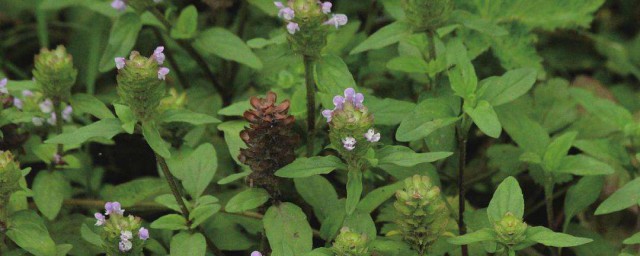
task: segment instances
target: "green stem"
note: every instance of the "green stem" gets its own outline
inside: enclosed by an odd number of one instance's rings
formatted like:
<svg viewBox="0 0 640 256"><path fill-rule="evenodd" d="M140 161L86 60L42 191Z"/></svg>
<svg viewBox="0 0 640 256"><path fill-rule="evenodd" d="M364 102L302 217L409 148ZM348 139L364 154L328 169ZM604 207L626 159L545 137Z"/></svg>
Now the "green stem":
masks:
<svg viewBox="0 0 640 256"><path fill-rule="evenodd" d="M315 107L316 105L315 100L316 88L313 75L313 64L314 66L313 58L309 56L304 56L303 58L305 70L305 81L307 93L307 152L307 156L309 157L313 156L315 147L314 148L315 136L315 127L316 113Z"/></svg>
<svg viewBox="0 0 640 256"><path fill-rule="evenodd" d="M456 131L456 133L458 144L458 193L459 199L458 222L459 234L462 235L466 234L466 227L464 222L465 200L465 195L466 193L464 180L464 176L466 161L466 151L467 137L468 129L466 129L466 116L464 113L462 119L458 125ZM461 245L462 256L468 256L469 254L467 245Z"/></svg>
<svg viewBox="0 0 640 256"><path fill-rule="evenodd" d="M431 61L435 61L437 56L437 54L435 44L435 35L434 31L429 30L427 33L429 41L429 53L428 60ZM437 73L434 77L429 77L430 82L431 83L427 85L427 90L432 90L436 87L438 79L438 75Z"/></svg>
<svg viewBox="0 0 640 256"><path fill-rule="evenodd" d="M39 42L39 43L42 48L48 48L50 43L49 38L47 22L46 17L46 12L40 8L36 8L35 14L36 18L37 26L37 35Z"/></svg>

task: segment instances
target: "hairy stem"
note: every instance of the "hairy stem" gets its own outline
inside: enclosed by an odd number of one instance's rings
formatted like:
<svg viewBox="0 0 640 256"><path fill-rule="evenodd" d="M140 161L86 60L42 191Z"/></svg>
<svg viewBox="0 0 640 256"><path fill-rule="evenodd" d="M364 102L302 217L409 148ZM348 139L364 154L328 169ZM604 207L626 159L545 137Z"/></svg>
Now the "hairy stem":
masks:
<svg viewBox="0 0 640 256"><path fill-rule="evenodd" d="M307 156L313 156L314 151L315 131L315 119L316 121L315 112L316 112L315 107L315 99L316 89L313 74L313 67L314 63L312 57L308 56L304 56L303 58L305 70L305 79L307 94Z"/></svg>

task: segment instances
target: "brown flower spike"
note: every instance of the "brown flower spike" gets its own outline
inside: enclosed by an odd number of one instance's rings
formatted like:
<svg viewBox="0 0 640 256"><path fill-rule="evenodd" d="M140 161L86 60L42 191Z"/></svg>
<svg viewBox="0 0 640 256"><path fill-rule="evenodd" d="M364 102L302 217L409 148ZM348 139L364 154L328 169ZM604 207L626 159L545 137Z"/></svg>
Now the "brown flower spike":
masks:
<svg viewBox="0 0 640 256"><path fill-rule="evenodd" d="M268 92L265 98L252 97L250 101L253 109L247 110L244 114L244 118L251 124L240 133L241 138L246 143L247 148L241 149L239 157L240 162L249 165L253 172L248 176L248 182L252 185L266 189L273 198L277 198L279 194L278 185L278 178L274 176L274 172L295 160L295 153L294 151L300 140L299 136L292 131L295 120L294 116L288 114L290 103L288 99L279 104L276 104L277 95L272 92Z"/></svg>

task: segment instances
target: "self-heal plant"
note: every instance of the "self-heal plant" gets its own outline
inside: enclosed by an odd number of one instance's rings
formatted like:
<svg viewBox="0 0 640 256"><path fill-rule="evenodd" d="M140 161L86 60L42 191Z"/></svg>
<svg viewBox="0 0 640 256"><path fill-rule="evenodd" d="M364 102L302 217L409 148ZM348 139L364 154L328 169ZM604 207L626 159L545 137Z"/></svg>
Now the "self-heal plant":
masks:
<svg viewBox="0 0 640 256"><path fill-rule="evenodd" d="M355 232L351 230L347 227L343 227L340 231L333 244L332 249L336 256L369 256L368 239L366 235Z"/></svg>
<svg viewBox="0 0 640 256"><path fill-rule="evenodd" d="M107 202L105 205L105 213L94 213L96 221L95 225L101 227L100 233L102 240L103 248L107 255L111 256L118 255L142 255L145 241L149 238L149 231L145 228L141 226L141 219L132 215L125 216L124 211L119 202Z"/></svg>

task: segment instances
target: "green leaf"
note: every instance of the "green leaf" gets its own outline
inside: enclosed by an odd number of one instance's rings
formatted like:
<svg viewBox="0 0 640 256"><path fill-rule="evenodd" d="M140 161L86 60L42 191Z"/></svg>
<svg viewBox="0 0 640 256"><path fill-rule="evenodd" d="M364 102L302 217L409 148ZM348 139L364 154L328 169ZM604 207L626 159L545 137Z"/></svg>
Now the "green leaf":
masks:
<svg viewBox="0 0 640 256"><path fill-rule="evenodd" d="M542 227L532 227L527 229L527 239L531 240L535 242L540 243L547 246L560 247L570 247L582 245L593 241L592 239L577 237L567 234L554 232L546 228Z"/></svg>
<svg viewBox="0 0 640 256"><path fill-rule="evenodd" d="M393 184L377 188L366 195L359 203L357 207L357 211L370 214L377 208L385 202L394 195L396 191L402 189L404 183L401 181Z"/></svg>
<svg viewBox="0 0 640 256"><path fill-rule="evenodd" d="M218 111L218 115L229 116L243 116L243 113L247 110L251 108L253 108L252 107L247 99L243 101L235 102L227 107L223 108Z"/></svg>
<svg viewBox="0 0 640 256"><path fill-rule="evenodd" d="M201 195L211 182L217 170L218 165L216 152L214 147L208 143L204 143L194 150L189 156L186 162L187 168L184 169L185 171L184 175L181 175L182 179L182 183L185 189L194 199Z"/></svg>
<svg viewBox="0 0 640 256"><path fill-rule="evenodd" d="M109 201L117 201L121 203L122 207L128 207L146 199L152 199L159 195L170 193L170 189L164 179L160 178L152 178L148 177L146 178L140 178L114 186L106 186L100 193L103 199Z"/></svg>
<svg viewBox="0 0 640 256"><path fill-rule="evenodd" d="M355 54L371 50L378 49L397 43L401 39L411 34L411 28L409 24L402 22L394 22L380 29L375 32L364 41L354 48L349 54Z"/></svg>
<svg viewBox="0 0 640 256"><path fill-rule="evenodd" d="M636 244L640 244L640 232L637 233L628 238L623 241L623 244L628 245Z"/></svg>
<svg viewBox="0 0 640 256"><path fill-rule="evenodd" d="M129 134L133 134L133 133L135 129L135 125L137 124L137 120L133 112L132 111L128 106L119 104L113 104L114 108L119 120L121 121L122 125L122 129Z"/></svg>
<svg viewBox="0 0 640 256"><path fill-rule="evenodd" d="M180 14L176 23L172 28L170 34L172 38L179 39L189 39L194 37L197 31L198 13L196 7L192 5L190 5L183 9Z"/></svg>
<svg viewBox="0 0 640 256"><path fill-rule="evenodd" d="M544 76L545 74L542 64L543 58L538 53L535 46L535 42L538 40L536 35L525 30L521 29L512 29L512 30L509 36L497 37L490 37L492 50L494 54L500 61L501 66L508 70L520 68L532 68L537 70L539 76Z"/></svg>
<svg viewBox="0 0 640 256"><path fill-rule="evenodd" d="M298 158L293 162L276 171L275 175L279 177L290 178L301 178L319 174L327 174L331 172L336 169L346 169L346 165L336 156L328 155L330 156L316 156L308 158L304 157Z"/></svg>
<svg viewBox="0 0 640 256"><path fill-rule="evenodd" d="M306 216L299 207L291 203L285 202L277 206L271 206L264 215L263 221L265 232L272 250L272 256L281 256L300 255L312 251L312 230L307 220Z"/></svg>
<svg viewBox="0 0 640 256"><path fill-rule="evenodd" d="M625 185L621 188L615 192L600 205L595 211L595 215L599 215L606 214L622 210L637 204L640 197L640 178L636 178Z"/></svg>
<svg viewBox="0 0 640 256"><path fill-rule="evenodd" d="M601 176L588 176L580 179L576 184L569 188L564 201L564 212L566 216L564 222L563 229L565 232L572 218L592 204L598 199L602 190L604 183L604 178Z"/></svg>
<svg viewBox="0 0 640 256"><path fill-rule="evenodd" d="M594 96L592 93L584 89L576 88L570 89L571 95L576 101L590 113L591 113L606 123L613 124L621 131L629 124L634 123L632 114L628 110L609 100Z"/></svg>
<svg viewBox="0 0 640 256"><path fill-rule="evenodd" d="M390 60L387 64L387 68L393 71L397 71L409 73L418 73L425 74L427 73L428 65L426 61L423 58L415 56L400 56Z"/></svg>
<svg viewBox="0 0 640 256"><path fill-rule="evenodd" d="M451 56L451 64L455 64L455 67L448 72L451 87L457 96L467 99L471 97L476 91L478 82L475 69L471 63L471 61L467 55L467 50L460 40L454 40L447 49L447 54Z"/></svg>
<svg viewBox="0 0 640 256"><path fill-rule="evenodd" d="M454 237L447 240L450 244L459 245L471 244L480 242L495 241L496 239L496 234L493 230L485 228L471 233L460 236Z"/></svg>
<svg viewBox="0 0 640 256"><path fill-rule="evenodd" d="M574 141L578 134L577 132L568 132L556 138L550 143L543 157L543 166L545 169L545 171L552 172L559 168L560 165L568 153Z"/></svg>
<svg viewBox="0 0 640 256"><path fill-rule="evenodd" d="M95 246L99 248L103 246L102 238L87 226L87 224L83 223L80 230L81 236L84 240Z"/></svg>
<svg viewBox="0 0 640 256"><path fill-rule="evenodd" d="M567 173L581 176L598 175L606 175L613 174L615 171L611 166L594 158L587 156L583 154L567 156L563 159L561 164L559 168L554 172L559 173Z"/></svg>
<svg viewBox="0 0 640 256"><path fill-rule="evenodd" d="M150 224L150 227L155 229L174 230L186 230L188 229L187 225L187 221L181 215L177 214L169 214L161 217L154 221Z"/></svg>
<svg viewBox="0 0 640 256"><path fill-rule="evenodd" d="M246 211L254 209L266 203L269 199L269 195L267 191L261 188L250 188L237 194L229 200L225 208L225 211L233 213Z"/></svg>
<svg viewBox="0 0 640 256"><path fill-rule="evenodd" d="M436 99L428 99L420 102L410 114L405 116L396 132L396 140L403 142L407 142L422 139L438 129L448 126L454 123L459 119L451 108L444 99L434 98Z"/></svg>
<svg viewBox="0 0 640 256"><path fill-rule="evenodd" d="M339 95L343 94L344 90L348 88L353 88L357 90L357 86L355 81L347 66L340 57L333 55L324 55L315 64L315 78L317 85L319 91L329 94L332 98L335 95ZM329 106L324 106L327 108L333 108L333 103Z"/></svg>
<svg viewBox="0 0 640 256"><path fill-rule="evenodd" d="M79 145L93 138L97 138L110 139L123 131L122 127L122 123L118 119L112 118L106 118L86 126L79 128L76 130L58 135L45 141L45 143L50 144Z"/></svg>
<svg viewBox="0 0 640 256"><path fill-rule="evenodd" d="M100 119L116 118L103 102L93 96L88 94L78 93L79 94L74 94L70 100L75 114L79 114L86 113L90 114Z"/></svg>
<svg viewBox="0 0 640 256"><path fill-rule="evenodd" d="M389 98L380 99L373 96L367 95L366 97L367 103L367 107L370 113L375 113L375 117L374 122L378 125L396 125L400 123L404 118L406 113L410 113L416 106L416 104L411 102L398 100Z"/></svg>
<svg viewBox="0 0 640 256"><path fill-rule="evenodd" d="M210 203L206 204L202 204L196 207L190 212L189 219L191 222L191 228L193 229L203 223L212 216L220 210L221 208L220 204Z"/></svg>
<svg viewBox="0 0 640 256"><path fill-rule="evenodd" d="M320 221L324 220L330 213L332 209L338 208L339 202L337 193L331 183L325 178L319 175L315 175L307 177L294 179L294 184L296 189L300 195L308 204L312 206L315 214Z"/></svg>
<svg viewBox="0 0 640 256"><path fill-rule="evenodd" d="M34 194L33 198L36 205L42 214L50 220L55 219L61 209L64 198L71 194L71 185L60 172L54 172L42 171L37 174L34 180L32 188Z"/></svg>
<svg viewBox="0 0 640 256"><path fill-rule="evenodd" d="M235 61L248 66L254 69L262 69L263 65L261 61L239 37L224 28L214 27L201 32L195 40L194 45L199 51L209 54L212 54L220 57L224 59Z"/></svg>
<svg viewBox="0 0 640 256"><path fill-rule="evenodd" d="M166 142L162 139L156 126L155 122L151 121L142 123L142 132L145 139L149 145L153 150L156 153L160 156L166 158L170 158L171 154L169 150L169 147Z"/></svg>
<svg viewBox="0 0 640 256"><path fill-rule="evenodd" d="M343 226L346 227L355 232L366 235L368 237L376 238L377 232L376 225L370 214L356 210L351 214L347 216L344 220Z"/></svg>
<svg viewBox="0 0 640 256"><path fill-rule="evenodd" d="M56 255L56 246L54 242L51 238L44 222L35 212L25 210L17 212L10 216L6 233L7 236L21 248L37 256L52 256Z"/></svg>
<svg viewBox="0 0 640 256"><path fill-rule="evenodd" d="M244 129L248 122L244 121L229 121L218 125L218 129L224 132L224 137L227 144L230 155L237 164L241 164L237 158L240 152L240 148L244 146L245 144L239 136L240 132Z"/></svg>
<svg viewBox="0 0 640 256"><path fill-rule="evenodd" d="M543 127L538 122L534 121L527 116L514 110L506 108L501 108L499 118L505 130L513 140L517 143L519 147L526 151L532 152L542 157L546 151L547 147L550 142L549 136Z"/></svg>
<svg viewBox="0 0 640 256"><path fill-rule="evenodd" d="M114 59L117 57L124 57L129 55L137 40L138 34L142 27L142 23L139 17L139 15L133 12L128 12L118 17L118 18L112 26L106 48L100 60L99 69L100 72L106 72L115 68L115 64Z"/></svg>
<svg viewBox="0 0 640 256"><path fill-rule="evenodd" d="M481 90L482 92L479 97L479 100L486 100L493 106L498 106L512 101L527 93L532 88L536 81L537 73L536 69L526 68L522 68L520 69L510 70L500 77L492 77L481 82Z"/></svg>
<svg viewBox="0 0 640 256"><path fill-rule="evenodd" d="M214 117L205 114L194 112L190 110L184 109L169 109L160 114L159 118L160 122L164 123L181 122L187 123L195 125L210 124L222 122L220 120Z"/></svg>
<svg viewBox="0 0 640 256"><path fill-rule="evenodd" d="M379 161L379 165L391 164L404 167L410 167L422 163L430 162L434 162L448 157L452 155L452 152L439 152L417 153L411 149L407 147L403 146L386 146L376 152L376 155Z"/></svg>
<svg viewBox="0 0 640 256"><path fill-rule="evenodd" d="M200 233L193 233L181 232L176 235L171 239L170 246L170 255L175 256L204 256L206 253L206 244L205 237Z"/></svg>
<svg viewBox="0 0 640 256"><path fill-rule="evenodd" d="M488 217L491 223L499 221L506 213L510 212L517 218L522 219L524 214L524 200L522 191L516 179L510 176L505 179L497 188L491 200L487 209Z"/></svg>
<svg viewBox="0 0 640 256"><path fill-rule="evenodd" d="M502 129L500 122L496 113L488 101L480 101L474 109L470 109L466 108L465 111L473 120L480 130L490 137L497 138L500 136Z"/></svg>
<svg viewBox="0 0 640 256"><path fill-rule="evenodd" d="M156 202L166 207L175 211L176 212L181 212L181 211L180 207L173 194L165 194L163 195L158 196L153 200Z"/></svg>
<svg viewBox="0 0 640 256"><path fill-rule="evenodd" d="M468 28L493 37L505 36L510 33L504 28L494 23L479 16L470 13L465 11L457 10L452 14L453 18L463 25Z"/></svg>
<svg viewBox="0 0 640 256"><path fill-rule="evenodd" d="M224 178L220 179L217 183L217 184L222 185L228 184L235 181L245 177L252 173L249 171L244 171L246 172L236 173L232 174Z"/></svg>
<svg viewBox="0 0 640 256"><path fill-rule="evenodd" d="M361 171L357 170L348 170L348 178L346 186L347 194L346 204L345 208L347 215L352 214L356 208L360 200L361 194L362 196L363 186L362 175Z"/></svg>

